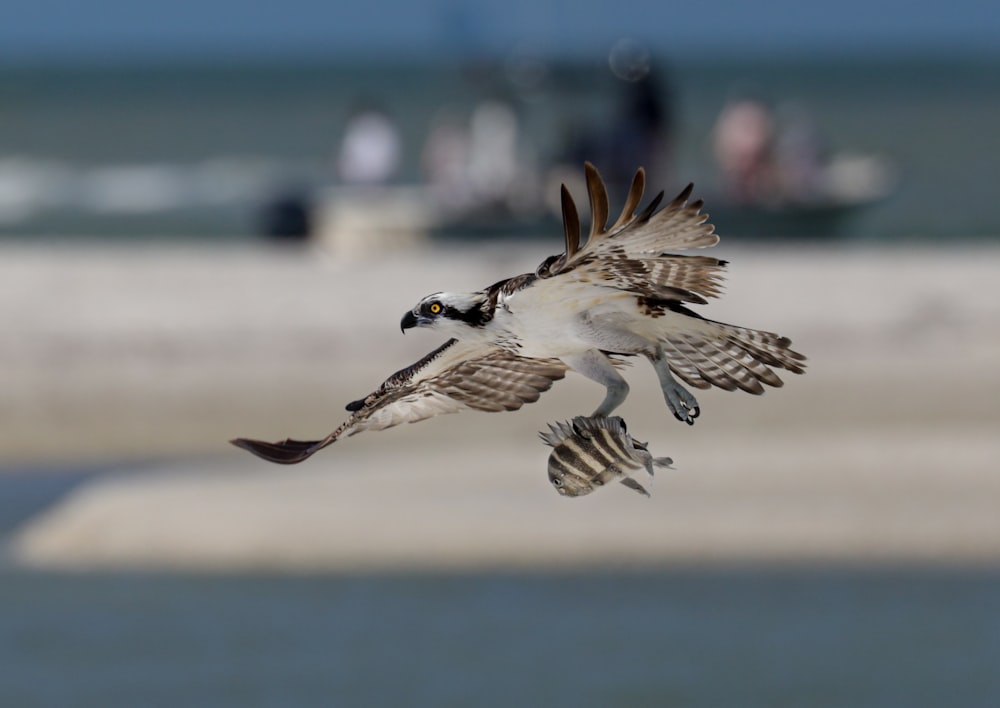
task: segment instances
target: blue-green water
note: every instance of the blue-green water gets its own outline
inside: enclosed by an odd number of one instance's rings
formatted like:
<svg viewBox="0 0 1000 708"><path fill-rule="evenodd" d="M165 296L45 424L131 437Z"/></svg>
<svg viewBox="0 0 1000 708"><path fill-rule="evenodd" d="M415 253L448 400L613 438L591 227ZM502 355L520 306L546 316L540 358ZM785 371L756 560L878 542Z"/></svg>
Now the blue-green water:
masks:
<svg viewBox="0 0 1000 708"><path fill-rule="evenodd" d="M404 151L397 180L411 184L421 177L421 156L428 133L443 113L463 120L480 100L498 96L515 106L525 140L542 166L561 158L574 134L610 123L622 91L602 58L570 64L508 63L469 66L421 62L369 66L348 62L0 67L0 234L43 236L75 234L132 236L169 233L197 237L244 237L253 231L261 200L289 185L309 187L334 181L333 156L348 116L361 102L383 107L397 123ZM714 118L734 91L749 90L778 106L794 104L812 118L829 152L878 153L894 164L898 181L891 196L860 215L845 236L856 240L915 238L947 240L1000 234L1000 212L995 207L995 164L1000 151L1000 59L996 55L956 57L925 56L824 59L801 58L694 61L666 53L658 85L675 114L670 184L659 185L670 191L693 179L702 194L711 195L713 179L709 137Z"/></svg>
<svg viewBox="0 0 1000 708"><path fill-rule="evenodd" d="M69 573L30 571L7 562L0 567L0 706L233 706L724 706L1000 706L1000 569L797 567L693 567L542 574L228 575ZM0 475L0 533L6 534L95 471Z"/></svg>
<svg viewBox="0 0 1000 708"><path fill-rule="evenodd" d="M529 575L310 577L54 574L8 570L0 574L0 703L5 706L333 706L341 705L472 706L996 706L1000 695L1000 573L925 570L773 569L707 570L676 568L652 572Z"/></svg>

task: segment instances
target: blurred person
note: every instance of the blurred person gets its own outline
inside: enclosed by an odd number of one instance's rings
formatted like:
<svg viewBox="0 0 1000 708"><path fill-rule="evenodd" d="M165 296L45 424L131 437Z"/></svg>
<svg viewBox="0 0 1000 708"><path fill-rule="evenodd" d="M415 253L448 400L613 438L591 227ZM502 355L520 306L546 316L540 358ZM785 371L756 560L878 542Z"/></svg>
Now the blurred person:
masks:
<svg viewBox="0 0 1000 708"><path fill-rule="evenodd" d="M424 178L434 193L437 202L446 208L455 209L468 207L471 197L468 187L466 170L468 159L470 137L467 125L450 111L443 111L434 117L426 139L421 157L421 164Z"/></svg>
<svg viewBox="0 0 1000 708"><path fill-rule="evenodd" d="M475 105L466 122L462 122L453 114L444 112L435 119L428 134L421 157L424 176L433 191L438 204L454 213L476 214L480 216L501 215L521 217L539 206L536 155L525 141L520 119L513 104L501 99L486 99Z"/></svg>
<svg viewBox="0 0 1000 708"><path fill-rule="evenodd" d="M294 241L304 241L312 234L313 228L312 199L305 188L296 186L287 186L274 192L271 198L266 201L258 217L259 230L266 237L277 240Z"/></svg>
<svg viewBox="0 0 1000 708"><path fill-rule="evenodd" d="M635 164L645 164L651 180L666 182L673 126L670 93L657 78L657 74L651 68L637 79L626 82L620 99L616 117L609 136L605 164L609 182L625 185L631 179Z"/></svg>
<svg viewBox="0 0 1000 708"><path fill-rule="evenodd" d="M343 182L359 185L375 185L387 183L396 175L402 159L402 144L398 129L386 112L374 106L364 106L354 111L345 128L337 160L337 172Z"/></svg>
<svg viewBox="0 0 1000 708"><path fill-rule="evenodd" d="M731 201L742 203L751 203L769 200L773 195L773 185L775 127L773 117L769 108L763 101L749 96L730 101L720 112L712 132L713 152L724 192Z"/></svg>
<svg viewBox="0 0 1000 708"><path fill-rule="evenodd" d="M775 163L777 187L783 199L800 202L806 202L818 198L823 191L824 153L821 137L812 116L802 106L792 103L786 103L779 107L776 116L778 129L775 141Z"/></svg>
<svg viewBox="0 0 1000 708"><path fill-rule="evenodd" d="M508 102L497 100L485 100L475 107L470 118L469 131L467 175L470 185L479 199L489 202L505 201L519 173L519 122L515 111Z"/></svg>
<svg viewBox="0 0 1000 708"><path fill-rule="evenodd" d="M610 121L599 126L580 126L571 122L563 129L563 134L569 136L558 162L562 165L556 169L562 179L563 165L570 165L574 171L578 163L590 161L601 166L609 187L614 192L627 190L635 165L644 164L652 181L668 182L674 123L672 92L662 79L663 71L655 69L647 53L624 60L613 52L611 64L612 72L621 81Z"/></svg>

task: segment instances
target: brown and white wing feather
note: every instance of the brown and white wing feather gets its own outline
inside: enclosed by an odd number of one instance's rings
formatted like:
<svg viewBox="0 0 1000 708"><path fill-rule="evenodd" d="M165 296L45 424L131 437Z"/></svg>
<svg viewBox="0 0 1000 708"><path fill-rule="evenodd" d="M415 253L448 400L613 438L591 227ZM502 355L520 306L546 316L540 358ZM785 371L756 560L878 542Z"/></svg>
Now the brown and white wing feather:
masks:
<svg viewBox="0 0 1000 708"><path fill-rule="evenodd" d="M753 394L764 393L763 384L780 388L784 383L771 367L783 369L798 374L804 373L806 357L792 349L789 338L770 332L750 329L701 318L689 311L685 311L695 324L684 331L672 331L659 341L669 359L671 370L692 386L705 389L713 385L728 390L740 389Z"/></svg>
<svg viewBox="0 0 1000 708"><path fill-rule="evenodd" d="M645 187L645 174L641 167L634 178L622 212L611 226L607 226L609 212L607 190L597 169L591 163L586 163L586 178L591 214L591 222L588 241L580 246L580 220L570 193L563 187L564 234L566 249L562 255L548 259L537 271L540 277L550 277L563 274L651 297L703 303L707 297L717 297L721 292L725 261L710 257L672 254L667 251L710 247L716 245L719 239L702 208L702 200L688 203L694 186L690 185L663 209L658 209L663 197L662 191L642 210L638 211Z"/></svg>
<svg viewBox="0 0 1000 708"><path fill-rule="evenodd" d="M345 435L350 436L366 430L379 430L405 423L417 422L434 416L470 410L495 411L514 410L534 401L556 381L564 377L567 367L559 360L521 357L504 350L484 344L464 342L452 339L417 362L393 374L368 396L347 405L352 414L345 422L324 439L315 441L286 440L275 443L240 438L230 442L272 462L288 464L300 462Z"/></svg>

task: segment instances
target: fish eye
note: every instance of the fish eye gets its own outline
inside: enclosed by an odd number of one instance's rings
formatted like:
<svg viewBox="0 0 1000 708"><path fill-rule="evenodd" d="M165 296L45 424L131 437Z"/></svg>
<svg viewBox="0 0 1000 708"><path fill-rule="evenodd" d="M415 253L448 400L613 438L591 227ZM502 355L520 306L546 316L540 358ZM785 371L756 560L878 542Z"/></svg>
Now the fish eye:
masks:
<svg viewBox="0 0 1000 708"><path fill-rule="evenodd" d="M552 477L550 481L556 487L561 487L563 483L561 478L556 477Z"/></svg>
<svg viewBox="0 0 1000 708"><path fill-rule="evenodd" d="M436 315L441 313L443 309L441 303L434 301L436 302L431 302L428 306L428 311L432 314Z"/></svg>

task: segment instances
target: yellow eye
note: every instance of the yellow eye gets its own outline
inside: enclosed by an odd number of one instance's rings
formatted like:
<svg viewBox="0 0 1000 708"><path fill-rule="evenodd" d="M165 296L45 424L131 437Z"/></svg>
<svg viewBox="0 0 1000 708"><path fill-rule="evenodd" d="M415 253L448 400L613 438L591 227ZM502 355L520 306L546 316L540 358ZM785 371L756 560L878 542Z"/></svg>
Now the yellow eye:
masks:
<svg viewBox="0 0 1000 708"><path fill-rule="evenodd" d="M434 302L429 305L429 311L433 314L438 314L442 311L442 307L440 303Z"/></svg>

